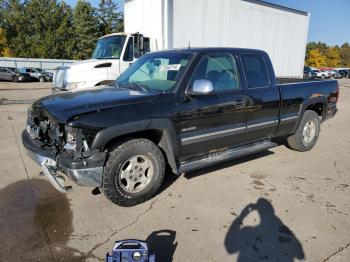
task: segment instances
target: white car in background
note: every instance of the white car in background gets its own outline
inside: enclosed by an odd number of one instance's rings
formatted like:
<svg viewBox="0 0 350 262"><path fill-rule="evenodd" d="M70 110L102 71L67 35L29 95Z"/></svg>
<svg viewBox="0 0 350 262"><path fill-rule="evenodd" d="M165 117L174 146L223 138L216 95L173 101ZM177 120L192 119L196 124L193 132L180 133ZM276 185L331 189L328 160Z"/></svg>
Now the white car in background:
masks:
<svg viewBox="0 0 350 262"><path fill-rule="evenodd" d="M317 78L321 78L323 79L330 78L332 75L330 71L315 69L313 70L312 71L317 74Z"/></svg>

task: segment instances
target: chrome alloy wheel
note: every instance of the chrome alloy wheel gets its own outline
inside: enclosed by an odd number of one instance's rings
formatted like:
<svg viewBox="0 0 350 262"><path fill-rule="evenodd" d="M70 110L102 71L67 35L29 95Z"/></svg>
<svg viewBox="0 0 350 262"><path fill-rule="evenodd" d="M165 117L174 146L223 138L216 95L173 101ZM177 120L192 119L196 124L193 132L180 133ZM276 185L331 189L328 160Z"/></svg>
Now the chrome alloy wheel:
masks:
<svg viewBox="0 0 350 262"><path fill-rule="evenodd" d="M303 142L306 146L307 145L313 141L316 135L317 127L317 125L315 121L311 120L307 122L303 129Z"/></svg>
<svg viewBox="0 0 350 262"><path fill-rule="evenodd" d="M122 164L121 168L119 171L118 180L119 184L122 188L124 190L129 193L136 193L144 189L151 181L154 174L154 167L152 162L148 156L144 155L135 155L130 158Z"/></svg>

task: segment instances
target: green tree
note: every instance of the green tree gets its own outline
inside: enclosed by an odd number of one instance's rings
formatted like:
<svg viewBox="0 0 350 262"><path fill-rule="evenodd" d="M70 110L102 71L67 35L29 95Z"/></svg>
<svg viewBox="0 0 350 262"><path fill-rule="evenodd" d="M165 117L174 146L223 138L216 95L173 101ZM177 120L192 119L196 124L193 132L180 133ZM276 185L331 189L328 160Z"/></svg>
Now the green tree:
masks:
<svg viewBox="0 0 350 262"><path fill-rule="evenodd" d="M118 11L119 7L118 4L113 2L113 0L100 0L99 5L99 7L97 11L99 19L100 24L100 28L102 35L123 31L123 25L122 18L123 20L122 12Z"/></svg>
<svg viewBox="0 0 350 262"><path fill-rule="evenodd" d="M97 40L99 36L98 18L95 12L90 3L83 1L78 1L74 11L73 19L74 31L74 36L75 42L74 40L73 57L75 59L86 59L91 57L93 51Z"/></svg>
<svg viewBox="0 0 350 262"><path fill-rule="evenodd" d="M4 20L3 22L9 47L14 56L21 57L60 58L70 58L69 48L72 37L72 11L69 5L62 1L54 0L32 0L23 2L15 0L2 0L2 8Z"/></svg>
<svg viewBox="0 0 350 262"><path fill-rule="evenodd" d="M13 56L21 56L23 51L29 48L26 44L25 27L26 21L24 9L26 5L19 0L0 0L0 15L1 17L0 24L4 31L4 35L7 40L7 48L12 51Z"/></svg>
<svg viewBox="0 0 350 262"><path fill-rule="evenodd" d="M53 0L30 0L26 6L25 11L28 21L26 29L27 34L27 38L30 42L32 47L27 51L26 56L48 58L69 58L70 54L66 51L69 50L71 38L73 34L72 25L72 9L64 2Z"/></svg>

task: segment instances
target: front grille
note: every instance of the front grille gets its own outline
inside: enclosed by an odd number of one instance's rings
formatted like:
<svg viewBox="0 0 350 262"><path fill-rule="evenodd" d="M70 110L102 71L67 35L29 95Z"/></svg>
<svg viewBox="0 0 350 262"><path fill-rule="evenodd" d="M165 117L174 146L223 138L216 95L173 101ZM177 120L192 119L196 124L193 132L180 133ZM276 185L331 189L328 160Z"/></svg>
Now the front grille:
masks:
<svg viewBox="0 0 350 262"><path fill-rule="evenodd" d="M48 144L49 145L56 145L62 143L61 139L62 135L62 127L51 118L47 116L42 112L34 112L30 110L28 115L27 128L26 126L27 131L32 138Z"/></svg>
<svg viewBox="0 0 350 262"><path fill-rule="evenodd" d="M67 70L69 68L65 67L60 67L55 70L53 77L53 86L54 88L63 89L65 88L65 82Z"/></svg>

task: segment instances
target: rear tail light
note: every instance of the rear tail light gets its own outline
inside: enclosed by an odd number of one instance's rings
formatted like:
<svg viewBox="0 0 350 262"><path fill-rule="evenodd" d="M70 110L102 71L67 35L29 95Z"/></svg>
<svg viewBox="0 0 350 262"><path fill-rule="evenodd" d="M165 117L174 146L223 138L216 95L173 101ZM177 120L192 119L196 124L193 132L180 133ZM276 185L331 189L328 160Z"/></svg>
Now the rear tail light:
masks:
<svg viewBox="0 0 350 262"><path fill-rule="evenodd" d="M338 81L336 85L336 89L335 93L330 94L328 101L329 99L329 103L336 102L338 102L339 96L339 88Z"/></svg>
<svg viewBox="0 0 350 262"><path fill-rule="evenodd" d="M340 90L339 92L339 85L337 81L336 92L336 102L338 102Z"/></svg>

